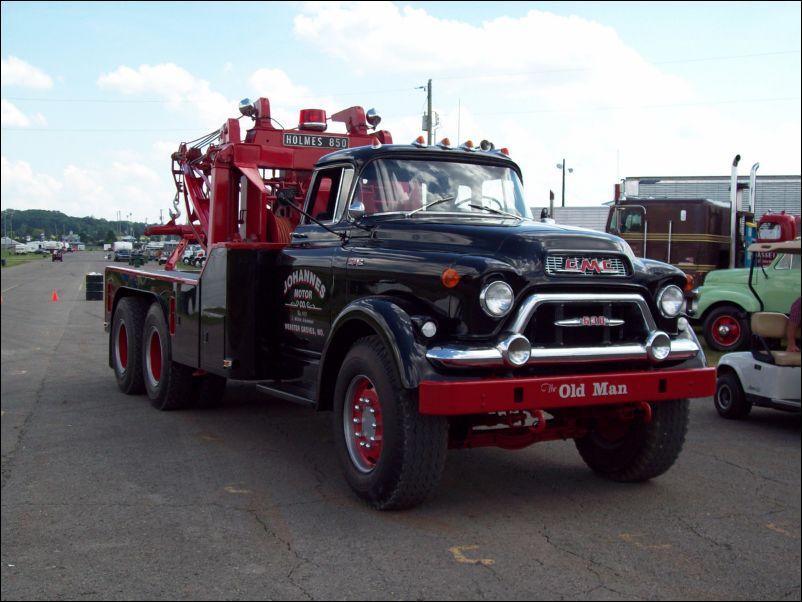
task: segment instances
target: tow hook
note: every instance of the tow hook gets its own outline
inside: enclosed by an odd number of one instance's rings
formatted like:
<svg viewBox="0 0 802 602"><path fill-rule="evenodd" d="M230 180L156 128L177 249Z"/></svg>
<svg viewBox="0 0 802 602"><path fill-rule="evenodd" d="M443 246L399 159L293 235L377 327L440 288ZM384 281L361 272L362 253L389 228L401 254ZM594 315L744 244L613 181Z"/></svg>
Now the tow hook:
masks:
<svg viewBox="0 0 802 602"><path fill-rule="evenodd" d="M653 412L651 406L648 402L639 402L639 408L643 415L643 424L647 425L651 423L653 416Z"/></svg>
<svg viewBox="0 0 802 602"><path fill-rule="evenodd" d="M534 427L534 433L542 433L546 430L547 424L543 410L536 410L534 413L535 418L537 419L537 423Z"/></svg>

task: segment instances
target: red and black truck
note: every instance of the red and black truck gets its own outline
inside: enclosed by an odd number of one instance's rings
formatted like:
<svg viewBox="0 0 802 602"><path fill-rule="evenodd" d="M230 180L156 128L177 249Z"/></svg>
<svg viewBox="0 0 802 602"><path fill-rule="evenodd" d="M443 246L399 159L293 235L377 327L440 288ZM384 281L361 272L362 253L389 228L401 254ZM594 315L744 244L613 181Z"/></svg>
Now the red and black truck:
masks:
<svg viewBox="0 0 802 602"><path fill-rule="evenodd" d="M109 340L109 361L121 390L130 394L145 392L155 407L164 411L221 400L227 378L250 381L270 395L333 413L335 444L348 482L358 495L379 509L407 508L431 496L440 481L448 449L488 446L516 449L547 440L574 439L584 461L597 473L617 481L643 481L670 469L685 442L690 398L712 395L716 369L708 368L698 341L683 315L685 274L668 264L636 257L621 237L531 221L523 196L520 170L504 150L488 144L394 144L388 131L374 131L379 117L356 106L327 117L323 110L303 110L297 129L275 129L267 99L241 103L241 111L256 122L241 140L238 120L231 119L216 133L180 147L173 157L178 202L183 197L188 221L150 228L152 234L172 233L204 247L207 259L200 272L175 271L182 244L161 271L109 265L105 275L105 317ZM328 121L345 123L345 134L328 133Z"/></svg>

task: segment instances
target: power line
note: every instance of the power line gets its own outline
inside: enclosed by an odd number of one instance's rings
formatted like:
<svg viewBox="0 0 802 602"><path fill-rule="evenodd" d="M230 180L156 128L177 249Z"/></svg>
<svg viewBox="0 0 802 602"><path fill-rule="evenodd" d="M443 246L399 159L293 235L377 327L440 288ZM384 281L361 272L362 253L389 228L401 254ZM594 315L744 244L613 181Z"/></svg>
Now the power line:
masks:
<svg viewBox="0 0 802 602"><path fill-rule="evenodd" d="M135 104L158 103L166 104L168 100L148 99L90 99L60 98L12 97L3 97L7 100L33 102L40 102L79 103L97 103L120 104Z"/></svg>
<svg viewBox="0 0 802 602"><path fill-rule="evenodd" d="M753 103L770 102L799 101L800 97L787 97L756 99L748 99L678 103L671 103L648 105L638 105L607 107L599 107L584 109L538 109L532 110L510 111L476 112L475 115L506 115L525 114L548 113L568 113L644 109L678 108L682 107Z"/></svg>
<svg viewBox="0 0 802 602"><path fill-rule="evenodd" d="M577 67L555 68L514 72L499 72L485 75L474 73L467 75L442 76L435 78L439 80L453 80L487 78L502 78L521 75L531 75L574 72L593 71L600 69L594 66L587 67ZM769 56L793 54L799 54L800 50L788 50L782 51L736 55L726 55L711 57L705 57L681 59L671 59L655 61L644 59L646 63L654 65L702 62L728 60L739 60L747 58L755 58Z"/></svg>

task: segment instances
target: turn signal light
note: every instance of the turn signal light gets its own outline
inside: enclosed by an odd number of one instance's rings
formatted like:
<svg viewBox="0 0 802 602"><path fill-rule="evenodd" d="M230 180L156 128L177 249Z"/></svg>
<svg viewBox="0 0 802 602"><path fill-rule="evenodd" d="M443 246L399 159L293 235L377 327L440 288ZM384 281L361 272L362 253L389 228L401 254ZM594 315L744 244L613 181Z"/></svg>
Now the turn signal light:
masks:
<svg viewBox="0 0 802 602"><path fill-rule="evenodd" d="M448 268L444 270L441 276L441 280L443 284L446 288L452 288L456 287L460 280L459 272L452 268Z"/></svg>

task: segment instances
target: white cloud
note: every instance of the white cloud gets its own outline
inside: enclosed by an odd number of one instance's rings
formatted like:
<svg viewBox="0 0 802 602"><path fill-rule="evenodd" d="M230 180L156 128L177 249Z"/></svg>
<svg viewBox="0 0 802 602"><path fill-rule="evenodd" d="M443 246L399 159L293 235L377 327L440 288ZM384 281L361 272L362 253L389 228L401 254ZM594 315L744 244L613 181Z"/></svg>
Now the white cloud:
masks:
<svg viewBox="0 0 802 602"><path fill-rule="evenodd" d="M4 207L24 209L36 208L47 209L52 209L56 199L63 186L58 180L47 175L34 172L30 164L24 161L10 160L3 155L0 159L0 183Z"/></svg>
<svg viewBox="0 0 802 602"><path fill-rule="evenodd" d="M703 104L706 100L686 81L650 63L620 38L613 28L576 16L563 16L535 9L518 18L499 17L476 24L436 17L421 9L388 2L372 2L368 11L361 3L345 2L308 2L294 21L295 36L340 63L340 67L375 86L375 80L362 76L380 73L386 82L394 76L399 81L434 79L434 109L441 114L441 126L437 136L457 137L457 100L462 99L460 141L487 138L509 149L524 171L530 204L542 206L550 188L560 199L561 173L555 165L565 159L575 172L566 176L567 205L595 205L611 199L617 177L671 174L727 175L732 156L743 149L766 154L743 161L761 160L771 155L781 165L799 165L799 117L790 115L785 144L771 145L782 140L781 128L771 131L757 120L745 120ZM383 123L400 143L409 141L420 133L420 115L411 117L418 104L407 115L387 117ZM791 163L776 150L794 148ZM789 144L788 137L796 138L796 145Z"/></svg>
<svg viewBox="0 0 802 602"><path fill-rule="evenodd" d="M286 128L293 128L298 124L299 110L305 108L327 108L335 105L331 98L318 96L304 86L294 83L283 70L263 68L253 73L248 81L249 87L253 94L252 100L258 97L267 97L271 104L271 115L275 118Z"/></svg>
<svg viewBox="0 0 802 602"><path fill-rule="evenodd" d="M68 165L59 173L52 175L37 170L27 161L9 159L2 156L2 190L3 206L15 209L43 209L58 210L68 215L79 217L90 215L116 221L118 209L124 216L132 212L134 221L148 220L152 223L158 220L159 209L165 209L171 205L173 191L169 177L155 171L142 163L113 161L107 168L102 169L91 166Z"/></svg>
<svg viewBox="0 0 802 602"><path fill-rule="evenodd" d="M37 89L49 89L53 87L53 79L43 71L31 65L25 61L14 56L10 56L6 59L0 60L0 80L3 86L14 86Z"/></svg>
<svg viewBox="0 0 802 602"><path fill-rule="evenodd" d="M153 65L142 65L135 69L124 65L109 73L102 74L97 81L99 87L114 90L127 95L152 94L163 98L171 109L178 111L191 110L202 119L208 127L217 127L229 117L236 106L236 102L228 99L222 94L211 89L209 82L196 77L184 69L172 63Z"/></svg>
<svg viewBox="0 0 802 602"><path fill-rule="evenodd" d="M154 142L151 146L152 151L151 155L157 162L164 163L170 160L172 153L177 151L179 145L177 141L168 141L160 140Z"/></svg>
<svg viewBox="0 0 802 602"><path fill-rule="evenodd" d="M46 118L40 113L36 113L30 117L26 115L12 103L5 99L0 100L0 121L3 126L12 127L19 127L23 128L33 126L31 125L43 126L47 124Z"/></svg>

